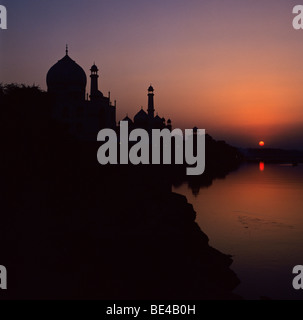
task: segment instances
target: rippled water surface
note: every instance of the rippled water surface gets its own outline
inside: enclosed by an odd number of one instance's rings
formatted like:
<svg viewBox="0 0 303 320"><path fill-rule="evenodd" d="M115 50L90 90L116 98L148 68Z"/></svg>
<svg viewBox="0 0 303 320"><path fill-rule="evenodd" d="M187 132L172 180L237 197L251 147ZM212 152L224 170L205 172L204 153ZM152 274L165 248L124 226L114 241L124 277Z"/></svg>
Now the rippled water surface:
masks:
<svg viewBox="0 0 303 320"><path fill-rule="evenodd" d="M232 267L242 282L236 292L249 299L258 299L263 296L275 299L303 299L303 290L297 291L293 289L292 282L294 276L291 271L295 265L303 265L303 165L296 166L288 165L269 165L261 163L245 165L235 172L230 173L225 179L215 180L210 188L201 188L199 194L195 197L186 184L172 190L185 195L190 203L192 203L197 213L197 222L210 239L210 244L217 249L225 253L233 255L234 261Z"/></svg>

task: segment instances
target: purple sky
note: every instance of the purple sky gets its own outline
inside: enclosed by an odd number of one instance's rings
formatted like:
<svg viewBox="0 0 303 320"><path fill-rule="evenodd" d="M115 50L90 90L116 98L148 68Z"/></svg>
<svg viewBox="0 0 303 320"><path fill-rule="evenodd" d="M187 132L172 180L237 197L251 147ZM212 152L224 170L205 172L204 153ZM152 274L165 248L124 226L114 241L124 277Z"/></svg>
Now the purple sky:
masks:
<svg viewBox="0 0 303 320"><path fill-rule="evenodd" d="M0 82L7 83L13 82L31 84L35 83L46 89L45 77L49 68L65 55L65 44L69 43L70 55L89 74L89 69L95 60L101 72L99 88L106 94L110 90L113 99L118 101L117 117L119 121L127 113L132 117L141 107L147 105L147 87L152 83L155 88L156 110L162 116L173 119L173 127L190 128L196 125L207 130L213 136L239 146L257 146L260 139L269 147L303 148L303 30L297 31L292 28L292 8L300 2L289 0L154 0L60 0L45 1L33 0L0 0L1 4L6 5L8 12L8 31L0 30L1 55L0 60Z"/></svg>

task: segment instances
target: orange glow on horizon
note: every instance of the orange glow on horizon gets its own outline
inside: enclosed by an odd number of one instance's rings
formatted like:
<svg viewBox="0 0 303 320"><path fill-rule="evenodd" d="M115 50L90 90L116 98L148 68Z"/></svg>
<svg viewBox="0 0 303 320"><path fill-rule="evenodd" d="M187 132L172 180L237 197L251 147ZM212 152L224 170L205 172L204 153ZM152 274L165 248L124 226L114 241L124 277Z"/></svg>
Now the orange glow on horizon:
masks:
<svg viewBox="0 0 303 320"><path fill-rule="evenodd" d="M265 169L265 163L264 162L260 162L259 165L259 169L262 173Z"/></svg>
<svg viewBox="0 0 303 320"><path fill-rule="evenodd" d="M264 141L260 141L259 144L259 146L263 147L265 145Z"/></svg>
<svg viewBox="0 0 303 320"><path fill-rule="evenodd" d="M155 108L159 116L172 120L173 127L184 129L196 126L205 129L216 139L223 140L232 145L244 147L256 147L261 136L272 147L301 148L303 133L303 98L302 94L303 68L301 34L292 29L287 2L282 5L278 1L267 0L265 4L257 1L248 3L233 1L195 1L189 3L162 1L155 5L149 1L114 2L95 1L90 7L81 0L66 14L59 1L51 1L42 6L32 6L26 19L36 21L32 24L24 24L22 14L28 5L23 3L11 4L15 13L15 28L9 28L3 40L3 49L1 55L1 83L14 83L37 84L46 91L46 74L49 68L64 56L66 39L69 39L69 56L85 70L88 82L86 92L90 92L90 68L94 60L100 69L99 89L104 93L111 92L112 99L117 101L117 122L124 118L127 113L131 119L142 107L147 110L147 88L151 82L155 89ZM98 43L93 35L95 30L103 41ZM38 49L33 44L33 39L41 44ZM53 27L53 20L59 21L57 27ZM86 23L88 15L91 23ZM51 13L44 16L46 10ZM147 15L151 10L153 14ZM36 27L41 22L40 28Z"/></svg>

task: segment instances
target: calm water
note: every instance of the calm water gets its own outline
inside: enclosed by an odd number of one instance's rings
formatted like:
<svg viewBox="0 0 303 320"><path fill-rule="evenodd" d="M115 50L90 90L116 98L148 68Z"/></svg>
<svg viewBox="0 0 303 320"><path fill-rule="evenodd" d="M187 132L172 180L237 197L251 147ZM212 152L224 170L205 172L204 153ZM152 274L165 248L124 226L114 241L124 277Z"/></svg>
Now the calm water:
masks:
<svg viewBox="0 0 303 320"><path fill-rule="evenodd" d="M295 291L292 286L292 270L295 265L303 265L303 165L295 167L286 165L249 164L243 166L237 171L230 174L223 180L215 180L212 186L208 188L202 188L196 198L186 184L174 189L174 191L185 195L190 203L192 203L197 213L197 221L201 228L210 237L210 245L225 253L233 255L234 261L231 267L237 274L242 283L235 291L248 299L258 299L262 296L278 299L303 299L303 290Z"/></svg>

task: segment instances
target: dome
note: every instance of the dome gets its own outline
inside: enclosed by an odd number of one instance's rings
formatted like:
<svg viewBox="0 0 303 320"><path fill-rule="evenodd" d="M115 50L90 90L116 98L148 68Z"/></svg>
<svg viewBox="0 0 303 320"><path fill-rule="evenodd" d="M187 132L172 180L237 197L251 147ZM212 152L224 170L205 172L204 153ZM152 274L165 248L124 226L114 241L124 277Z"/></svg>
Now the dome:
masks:
<svg viewBox="0 0 303 320"><path fill-rule="evenodd" d="M154 92L154 89L151 85L148 89L149 92Z"/></svg>
<svg viewBox="0 0 303 320"><path fill-rule="evenodd" d="M155 122L162 123L162 119L158 116L160 115L156 115L155 119L154 117Z"/></svg>
<svg viewBox="0 0 303 320"><path fill-rule="evenodd" d="M128 124L132 124L133 123L131 119L127 116L121 121L126 121L130 123Z"/></svg>
<svg viewBox="0 0 303 320"><path fill-rule="evenodd" d="M66 54L65 57L58 61L55 65L51 67L47 74L47 85L49 91L55 91L65 88L63 89L69 88L73 91L85 91L87 80L86 74L82 68Z"/></svg>
<svg viewBox="0 0 303 320"><path fill-rule="evenodd" d="M168 119L167 122L168 123L170 124L172 122L171 119Z"/></svg>
<svg viewBox="0 0 303 320"><path fill-rule="evenodd" d="M141 121L146 121L148 118L148 116L146 112L142 109L135 115L134 120L136 121L134 122Z"/></svg>
<svg viewBox="0 0 303 320"><path fill-rule="evenodd" d="M98 72L99 71L98 67L94 64L91 68L91 70L90 68L91 72Z"/></svg>

